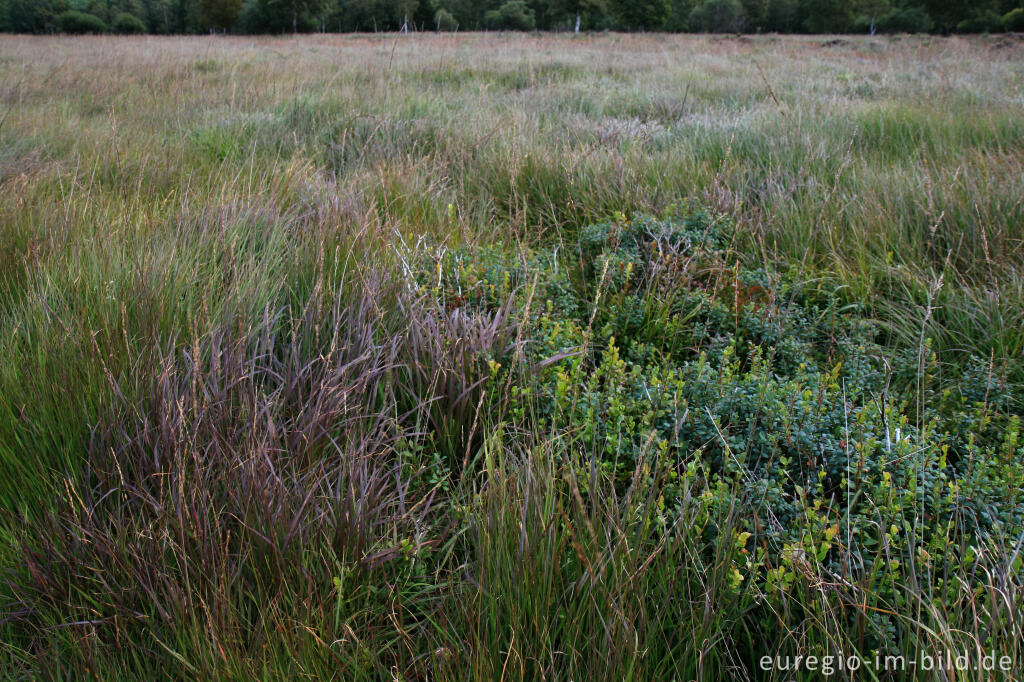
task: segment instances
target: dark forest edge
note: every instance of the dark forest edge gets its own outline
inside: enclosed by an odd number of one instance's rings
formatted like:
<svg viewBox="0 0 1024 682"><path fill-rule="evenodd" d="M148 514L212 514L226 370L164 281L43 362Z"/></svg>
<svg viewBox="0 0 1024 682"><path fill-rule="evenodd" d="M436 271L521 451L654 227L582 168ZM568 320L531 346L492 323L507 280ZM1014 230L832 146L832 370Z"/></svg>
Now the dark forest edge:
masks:
<svg viewBox="0 0 1024 682"><path fill-rule="evenodd" d="M968 3L955 0L894 1L886 0L538 0L247 0L0 0L0 32L48 34L191 34L225 32L244 34L300 32L454 31L502 30L538 31L653 31L731 33L984 33L1024 31L1024 7L1019 0L984 0Z"/></svg>

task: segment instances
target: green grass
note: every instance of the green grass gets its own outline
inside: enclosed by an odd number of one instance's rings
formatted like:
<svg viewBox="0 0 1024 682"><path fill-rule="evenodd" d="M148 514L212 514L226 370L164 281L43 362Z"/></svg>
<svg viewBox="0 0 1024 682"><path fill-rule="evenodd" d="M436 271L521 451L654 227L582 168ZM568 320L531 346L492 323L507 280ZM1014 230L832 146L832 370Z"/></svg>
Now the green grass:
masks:
<svg viewBox="0 0 1024 682"><path fill-rule="evenodd" d="M965 671L957 680L1020 678L1024 454L1019 428L1024 405L1024 44L977 38L852 38L828 47L820 37L422 35L277 38L0 38L0 666L14 678L176 679L820 679L819 674L760 670L760 656L897 655L912 660L947 649L994 652L1012 658L1012 672ZM911 679L948 679L917 669ZM875 670L864 679L904 679Z"/></svg>

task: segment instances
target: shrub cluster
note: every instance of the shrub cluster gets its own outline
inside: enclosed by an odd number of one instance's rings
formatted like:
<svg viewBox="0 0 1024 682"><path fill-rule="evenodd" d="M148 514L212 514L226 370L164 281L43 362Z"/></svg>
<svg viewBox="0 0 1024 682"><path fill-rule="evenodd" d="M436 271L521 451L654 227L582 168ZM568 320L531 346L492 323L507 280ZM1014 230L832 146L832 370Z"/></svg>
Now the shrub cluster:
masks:
<svg viewBox="0 0 1024 682"><path fill-rule="evenodd" d="M704 212L681 212L663 219L619 217L584 229L573 247L510 255L499 251L448 253L440 264L440 296L452 303L490 309L512 296L529 315L526 353L539 370L509 396L509 419L524 432L558 433L568 458L584 457L624 493L634 484L638 469L665 467L670 471L657 494L669 520L698 480L719 519L740 500L748 507L731 528L748 540L752 552L739 571L763 590L787 589L799 571L795 556L810 558L817 574L855 581L894 613L910 607L905 583L916 570L937 577L944 569L969 565L975 548L996 537L1012 545L1024 530L1024 516L1019 481L1024 480L1024 447L1012 397L980 357L963 373L960 393L934 392L928 385L938 359L927 346L897 357L878 344L879 329L821 283L749 267L729 247L733 226ZM885 649L888 638L906 624L878 612L849 627L867 629L870 646ZM957 603L956 589L935 584L929 587Z"/></svg>
<svg viewBox="0 0 1024 682"><path fill-rule="evenodd" d="M79 11L69 10L58 15L56 20L58 29L61 32L71 34L99 34L109 32L109 28L105 22L95 15Z"/></svg>

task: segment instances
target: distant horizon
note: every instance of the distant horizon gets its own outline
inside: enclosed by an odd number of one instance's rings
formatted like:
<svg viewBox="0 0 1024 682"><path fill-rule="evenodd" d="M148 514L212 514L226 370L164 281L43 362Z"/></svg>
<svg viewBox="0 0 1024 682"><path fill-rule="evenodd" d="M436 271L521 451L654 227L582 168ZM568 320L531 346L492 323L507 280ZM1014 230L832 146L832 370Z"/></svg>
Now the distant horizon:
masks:
<svg viewBox="0 0 1024 682"><path fill-rule="evenodd" d="M1024 31L1024 4L1019 0L983 0L971 4L942 0L720 0L648 0L642 3L625 0L352 0L0 0L0 32L29 33L139 33L196 35L212 31L247 34L328 32L335 33L359 33L413 31L602 31L692 33L866 34L889 33L973 34Z"/></svg>

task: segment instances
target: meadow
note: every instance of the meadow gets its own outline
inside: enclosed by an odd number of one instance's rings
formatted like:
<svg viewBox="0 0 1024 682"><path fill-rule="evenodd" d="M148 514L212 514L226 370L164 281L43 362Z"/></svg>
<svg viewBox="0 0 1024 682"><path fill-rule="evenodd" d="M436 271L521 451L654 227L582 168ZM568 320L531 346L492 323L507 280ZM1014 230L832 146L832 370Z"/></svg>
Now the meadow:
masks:
<svg viewBox="0 0 1024 682"><path fill-rule="evenodd" d="M821 669L784 670L761 657L832 657L865 662L836 679L1009 680L1024 677L1024 45L1020 37L836 36L519 35L497 33L272 37L0 37L0 668L10 679L271 679L820 680ZM918 661L950 649L971 657L967 671L879 668L878 660Z"/></svg>

